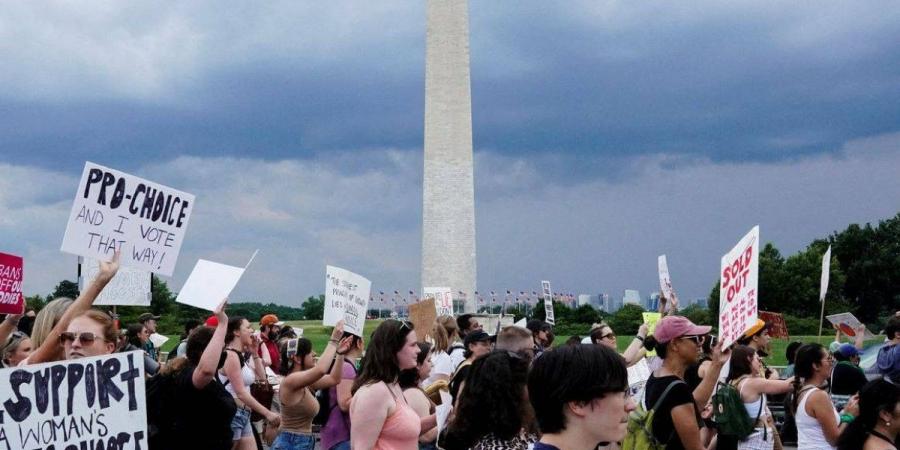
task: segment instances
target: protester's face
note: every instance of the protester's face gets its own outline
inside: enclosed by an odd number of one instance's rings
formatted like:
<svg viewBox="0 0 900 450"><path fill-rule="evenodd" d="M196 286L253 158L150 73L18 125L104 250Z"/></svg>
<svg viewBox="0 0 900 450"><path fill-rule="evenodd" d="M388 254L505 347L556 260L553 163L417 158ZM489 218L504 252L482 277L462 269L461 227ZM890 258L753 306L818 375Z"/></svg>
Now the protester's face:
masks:
<svg viewBox="0 0 900 450"><path fill-rule="evenodd" d="M472 351L472 355L473 359L479 358L491 352L491 343L488 341L477 341L469 345L469 349Z"/></svg>
<svg viewBox="0 0 900 450"><path fill-rule="evenodd" d="M407 334L404 346L396 354L398 364L400 371L417 367L417 357L420 350L417 341L417 337L415 331L411 331Z"/></svg>
<svg viewBox="0 0 900 450"><path fill-rule="evenodd" d="M617 442L622 440L626 433L629 413L635 409L635 404L628 391L620 393L608 393L604 397L592 400L580 410L585 414L586 424L586 433L590 433L590 441L595 442Z"/></svg>
<svg viewBox="0 0 900 450"><path fill-rule="evenodd" d="M241 326L237 332L237 338L240 339L240 343L246 347L250 347L253 343L253 339L252 335L253 331L249 323L246 319L241 322Z"/></svg>
<svg viewBox="0 0 900 450"><path fill-rule="evenodd" d="M752 374L757 374L761 373L762 369L762 364L760 359L758 355L754 354L751 358L751 364Z"/></svg>
<svg viewBox="0 0 900 450"><path fill-rule="evenodd" d="M683 336L676 339L676 346L677 352L683 359L689 363L695 363L699 357L699 356L702 351L702 344L704 337L702 336L690 335L692 336Z"/></svg>
<svg viewBox="0 0 900 450"><path fill-rule="evenodd" d="M106 341L103 336L103 327L98 323L87 317L77 317L71 321L67 329L67 333L71 333L68 337L74 337L74 339L65 339L63 343L65 351L66 359L76 359L113 353L115 343Z"/></svg>
<svg viewBox="0 0 900 450"><path fill-rule="evenodd" d="M598 344L606 346L614 350L617 350L617 339L615 334L612 329L608 327L604 327L602 331L600 340L597 341Z"/></svg>
<svg viewBox="0 0 900 450"><path fill-rule="evenodd" d="M834 363L833 355L828 352L823 350L818 364L814 366L816 372L821 373L830 374L833 367L833 361Z"/></svg>
<svg viewBox="0 0 900 450"><path fill-rule="evenodd" d="M151 333L147 327L145 326L141 331L139 334L139 338L142 344L144 344L149 340Z"/></svg>
<svg viewBox="0 0 900 450"><path fill-rule="evenodd" d="M303 361L303 367L308 369L309 368L313 367L315 364L315 359L317 355L315 351L314 350L304 356Z"/></svg>
<svg viewBox="0 0 900 450"><path fill-rule="evenodd" d="M30 354L32 350L32 342L30 338L24 337L26 338L21 339L18 345L13 352L10 353L8 359L10 366L13 367L17 366L20 362L26 359Z"/></svg>
<svg viewBox="0 0 900 450"><path fill-rule="evenodd" d="M430 375L433 367L431 360L431 355L429 351L429 355L426 356L423 363L418 366L418 372L419 380L423 380L427 379Z"/></svg>
<svg viewBox="0 0 900 450"><path fill-rule="evenodd" d="M483 328L481 324L473 317L469 319L469 331L483 330Z"/></svg>
<svg viewBox="0 0 900 450"><path fill-rule="evenodd" d="M157 328L157 324L156 320L152 319L145 321L144 325L149 332L151 334L156 332Z"/></svg>
<svg viewBox="0 0 900 450"><path fill-rule="evenodd" d="M545 345L548 343L549 339L548 335L548 331L544 330L540 330L537 335L538 341L541 345Z"/></svg>
<svg viewBox="0 0 900 450"><path fill-rule="evenodd" d="M764 330L762 333L755 337L756 343L758 349L762 349L764 351L770 351L770 344L771 338L769 335L768 330Z"/></svg>

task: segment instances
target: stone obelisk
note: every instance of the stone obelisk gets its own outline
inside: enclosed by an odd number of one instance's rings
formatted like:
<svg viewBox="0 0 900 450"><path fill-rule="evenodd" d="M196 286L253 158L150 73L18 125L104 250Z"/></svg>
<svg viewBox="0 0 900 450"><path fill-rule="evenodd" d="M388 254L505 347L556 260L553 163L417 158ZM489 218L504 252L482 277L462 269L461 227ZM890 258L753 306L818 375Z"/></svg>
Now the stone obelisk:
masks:
<svg viewBox="0 0 900 450"><path fill-rule="evenodd" d="M423 205L422 287L451 287L456 299L465 300L465 312L476 312L476 267L473 164L468 15L468 0L427 0L426 60Z"/></svg>

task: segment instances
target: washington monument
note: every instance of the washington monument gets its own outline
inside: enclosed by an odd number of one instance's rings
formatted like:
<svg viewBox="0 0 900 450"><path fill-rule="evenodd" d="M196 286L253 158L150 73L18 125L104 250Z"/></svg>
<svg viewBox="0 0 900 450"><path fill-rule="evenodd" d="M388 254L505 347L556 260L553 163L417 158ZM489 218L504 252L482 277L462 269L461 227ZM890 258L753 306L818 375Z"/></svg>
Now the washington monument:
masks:
<svg viewBox="0 0 900 450"><path fill-rule="evenodd" d="M427 6L424 153L422 277L422 287L451 287L455 298L465 300L465 312L476 312L476 267L473 164L468 16L468 0L427 0Z"/></svg>

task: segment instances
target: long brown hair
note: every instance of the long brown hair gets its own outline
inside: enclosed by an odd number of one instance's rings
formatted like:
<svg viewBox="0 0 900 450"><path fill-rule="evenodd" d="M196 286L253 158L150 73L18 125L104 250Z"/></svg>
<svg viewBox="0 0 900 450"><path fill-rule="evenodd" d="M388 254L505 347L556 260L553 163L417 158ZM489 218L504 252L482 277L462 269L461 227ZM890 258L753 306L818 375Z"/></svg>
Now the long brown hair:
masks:
<svg viewBox="0 0 900 450"><path fill-rule="evenodd" d="M380 382L392 383L397 380L400 370L396 355L406 344L407 335L413 331L413 323L399 320L385 320L372 333L369 344L361 363L361 367L351 389L351 393L355 394L360 387Z"/></svg>

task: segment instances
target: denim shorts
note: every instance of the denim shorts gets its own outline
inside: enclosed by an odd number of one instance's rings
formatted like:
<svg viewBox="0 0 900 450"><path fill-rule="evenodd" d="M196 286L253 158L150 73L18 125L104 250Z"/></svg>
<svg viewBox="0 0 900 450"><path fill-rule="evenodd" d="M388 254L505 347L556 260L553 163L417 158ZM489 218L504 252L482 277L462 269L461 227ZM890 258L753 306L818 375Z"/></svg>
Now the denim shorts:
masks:
<svg viewBox="0 0 900 450"><path fill-rule="evenodd" d="M247 436L252 436L252 432L251 428L250 419L251 412L248 409L238 408L231 422L231 429L233 433L233 440L236 441Z"/></svg>
<svg viewBox="0 0 900 450"><path fill-rule="evenodd" d="M329 449L327 450L351 450L350 443L350 441L344 441L334 445Z"/></svg>
<svg viewBox="0 0 900 450"><path fill-rule="evenodd" d="M314 450L316 442L316 437L311 434L304 434L285 431L280 431L273 443L270 450Z"/></svg>

